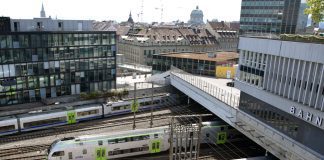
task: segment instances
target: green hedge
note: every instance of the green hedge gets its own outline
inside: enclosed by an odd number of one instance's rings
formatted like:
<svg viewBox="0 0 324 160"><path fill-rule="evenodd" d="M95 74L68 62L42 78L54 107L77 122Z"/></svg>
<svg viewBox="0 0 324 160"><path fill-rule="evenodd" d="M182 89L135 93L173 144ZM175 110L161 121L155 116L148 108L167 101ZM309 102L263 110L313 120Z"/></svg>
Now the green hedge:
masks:
<svg viewBox="0 0 324 160"><path fill-rule="evenodd" d="M280 37L281 40L289 41L306 42L307 42L324 43L324 37L317 36L313 35L304 35L288 34L281 34Z"/></svg>
<svg viewBox="0 0 324 160"><path fill-rule="evenodd" d="M124 89L120 90L113 90L106 92L97 92L97 91L89 93L82 93L80 94L80 98L86 100L101 98L106 98L121 99L124 97L122 96L127 96L129 92L127 89Z"/></svg>

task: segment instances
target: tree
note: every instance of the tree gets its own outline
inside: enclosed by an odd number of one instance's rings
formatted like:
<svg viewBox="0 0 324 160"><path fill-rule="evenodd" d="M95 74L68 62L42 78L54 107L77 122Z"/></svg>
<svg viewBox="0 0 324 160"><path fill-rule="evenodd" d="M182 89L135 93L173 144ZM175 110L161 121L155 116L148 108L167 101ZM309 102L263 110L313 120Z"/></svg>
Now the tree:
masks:
<svg viewBox="0 0 324 160"><path fill-rule="evenodd" d="M307 7L305 10L305 14L311 14L312 16L312 18L313 22L318 23L322 21L323 19L324 21L324 1L322 0L307 0L308 9Z"/></svg>

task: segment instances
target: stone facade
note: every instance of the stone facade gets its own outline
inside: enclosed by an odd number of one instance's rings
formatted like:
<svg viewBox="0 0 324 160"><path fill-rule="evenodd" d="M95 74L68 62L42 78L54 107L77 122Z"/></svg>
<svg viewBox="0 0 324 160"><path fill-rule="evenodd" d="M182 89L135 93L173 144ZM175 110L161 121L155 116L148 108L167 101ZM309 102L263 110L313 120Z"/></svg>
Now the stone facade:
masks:
<svg viewBox="0 0 324 160"><path fill-rule="evenodd" d="M129 34L121 37L118 44L118 53L123 54L127 63L133 63L145 65L152 65L152 55L155 54L171 52L212 52L221 49L219 46L219 43L216 39L209 31L205 29L189 28L166 28L158 27L156 28L151 28L143 29L136 34Z"/></svg>

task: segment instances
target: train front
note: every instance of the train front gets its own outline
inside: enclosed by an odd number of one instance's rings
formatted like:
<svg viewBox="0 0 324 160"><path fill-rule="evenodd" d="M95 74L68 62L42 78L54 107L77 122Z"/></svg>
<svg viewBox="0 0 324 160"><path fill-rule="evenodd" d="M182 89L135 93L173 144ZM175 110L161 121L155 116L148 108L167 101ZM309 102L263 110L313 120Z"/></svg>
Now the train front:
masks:
<svg viewBox="0 0 324 160"><path fill-rule="evenodd" d="M70 138L65 138L56 140L51 144L47 151L48 157L47 159L50 160L60 160L65 159L65 153L64 149L65 151L64 145L65 147L64 143L67 141L73 140L76 138L72 137L68 137Z"/></svg>

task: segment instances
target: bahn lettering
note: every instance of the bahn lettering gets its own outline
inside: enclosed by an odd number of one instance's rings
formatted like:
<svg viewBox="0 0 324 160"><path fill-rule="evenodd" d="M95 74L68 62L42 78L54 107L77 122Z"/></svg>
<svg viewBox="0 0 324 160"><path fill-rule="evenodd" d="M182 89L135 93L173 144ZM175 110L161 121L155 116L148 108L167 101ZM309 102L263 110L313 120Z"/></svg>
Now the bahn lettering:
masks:
<svg viewBox="0 0 324 160"><path fill-rule="evenodd" d="M305 120L313 123L317 125L318 126L322 126L323 118L318 116L313 116L313 114L309 112L304 112L303 110L299 109L295 108L297 107L292 106L290 109L290 113L297 117L298 117Z"/></svg>

